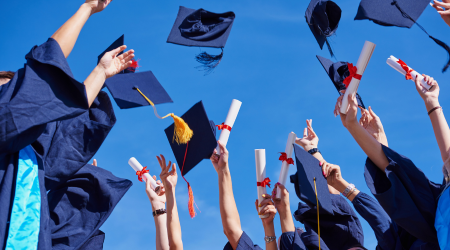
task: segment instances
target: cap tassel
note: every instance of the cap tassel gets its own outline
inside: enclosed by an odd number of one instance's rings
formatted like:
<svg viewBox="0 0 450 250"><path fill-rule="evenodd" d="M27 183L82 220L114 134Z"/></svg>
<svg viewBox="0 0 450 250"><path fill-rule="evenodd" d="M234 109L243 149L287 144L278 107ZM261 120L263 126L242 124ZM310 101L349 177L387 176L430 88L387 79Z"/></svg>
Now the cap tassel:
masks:
<svg viewBox="0 0 450 250"><path fill-rule="evenodd" d="M134 59L130 60L132 61L132 63L126 70L130 72L134 72L133 73L137 70L136 69L140 67L139 63L137 63L141 60L140 59L136 60Z"/></svg>
<svg viewBox="0 0 450 250"><path fill-rule="evenodd" d="M327 37L325 41L326 42L329 52L331 56L332 57L336 58L333 52L330 44L329 43Z"/></svg>
<svg viewBox="0 0 450 250"><path fill-rule="evenodd" d="M442 71L443 72L445 72L448 68L450 65L450 47L448 45L441 41L437 39L432 36L429 35L430 38L434 40L437 44L444 48L447 52L449 57L449 61L447 63L444 67Z"/></svg>
<svg viewBox="0 0 450 250"><path fill-rule="evenodd" d="M319 205L317 192L316 183L316 179L314 176L314 184L315 192L317 207L317 214L318 230L318 238L319 246L319 250L321 250L320 241L321 243L320 239L321 239L320 235L320 231L319 216Z"/></svg>
<svg viewBox="0 0 450 250"><path fill-rule="evenodd" d="M197 68L201 68L201 70L205 71L205 75L207 75L214 71L214 69L218 66L221 61L223 57L223 47L222 49L221 47L222 51L219 55L211 55L206 52L203 52L195 56L197 62L198 62L203 65L201 65L196 67Z"/></svg>
<svg viewBox="0 0 450 250"><path fill-rule="evenodd" d="M141 92L139 88L135 86L134 89L136 89L147 101L153 108L154 110L155 116L159 118L160 119L164 119L168 117L172 117L174 121L174 133L173 140L174 140L179 144L185 144L189 142L193 135L193 131L189 128L188 124L180 117L177 116L172 113L169 114L163 117L159 116L159 115L153 102Z"/></svg>
<svg viewBox="0 0 450 250"><path fill-rule="evenodd" d="M181 174L183 179L184 179L188 186L188 193L189 197L188 206L189 213L191 218L194 218L196 215L194 204L195 204L193 192L189 182L186 180L183 174L183 171L186 158L188 150L188 144L187 142L185 153L181 170ZM198 210L198 207L197 208Z"/></svg>

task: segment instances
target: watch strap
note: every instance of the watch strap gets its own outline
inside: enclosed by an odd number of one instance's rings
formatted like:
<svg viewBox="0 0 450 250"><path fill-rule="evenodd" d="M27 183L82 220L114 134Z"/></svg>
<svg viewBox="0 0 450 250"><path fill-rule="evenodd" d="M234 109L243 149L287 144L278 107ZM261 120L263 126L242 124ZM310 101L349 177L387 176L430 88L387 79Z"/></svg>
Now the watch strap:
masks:
<svg viewBox="0 0 450 250"><path fill-rule="evenodd" d="M319 149L318 148L314 148L308 151L308 153L312 155L318 152L320 153Z"/></svg>
<svg viewBox="0 0 450 250"><path fill-rule="evenodd" d="M157 214L158 215L165 214L167 212L166 209L158 209L152 212L154 218Z"/></svg>

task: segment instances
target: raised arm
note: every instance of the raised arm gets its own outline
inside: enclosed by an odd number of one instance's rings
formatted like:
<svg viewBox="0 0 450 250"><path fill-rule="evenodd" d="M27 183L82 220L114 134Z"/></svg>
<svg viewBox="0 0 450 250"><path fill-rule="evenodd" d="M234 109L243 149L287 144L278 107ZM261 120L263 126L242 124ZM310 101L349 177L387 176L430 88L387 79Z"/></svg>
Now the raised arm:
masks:
<svg viewBox="0 0 450 250"><path fill-rule="evenodd" d="M157 157L159 162L162 169L160 176L164 186L167 204L167 226L169 246L169 250L182 250L183 248L181 229L178 213L176 202L175 193L175 189L177 182L177 174L175 162L173 165L169 160L169 164L166 166L166 162L164 157L162 154L161 157ZM170 170L171 166L173 168Z"/></svg>
<svg viewBox="0 0 450 250"><path fill-rule="evenodd" d="M217 151L215 150L210 159L218 175L219 191L219 196L220 210L223 228L225 234L232 248L236 249L243 232L241 228L240 218L235 201L232 186L232 182L229 168L228 163L228 158L229 154L222 142L218 141L220 147L221 155L216 155Z"/></svg>
<svg viewBox="0 0 450 250"><path fill-rule="evenodd" d="M165 209L166 198L163 192L161 192L159 197L156 193L151 187L150 181L146 181L146 192L149 198L152 208L156 231L156 250L169 250L168 234L167 227L167 213L164 213ZM163 187L163 185L158 179L157 184ZM156 176L153 176L153 177L156 182Z"/></svg>
<svg viewBox="0 0 450 250"><path fill-rule="evenodd" d="M274 205L270 195L266 194L262 194L264 199L259 205L258 203L258 199L256 200L255 205L257 212L259 211L258 207L261 207L261 211L258 215L267 215L267 218L261 218L266 238L265 243L266 241L266 250L277 250L277 243L276 239L274 226L273 221L277 211Z"/></svg>
<svg viewBox="0 0 450 250"><path fill-rule="evenodd" d="M283 233L290 232L294 232L296 231L292 217L292 214L290 208L289 193L285 187L285 186L279 183L276 183L272 194L272 197L274 201L275 205L280 217L280 221L282 232ZM281 192L281 198L279 199L275 199L277 192Z"/></svg>
<svg viewBox="0 0 450 250"><path fill-rule="evenodd" d="M92 14L99 12L106 8L112 0L86 0L85 4L82 4L78 11L56 31L51 37L56 40L60 46L66 58L68 57L72 50L82 29L86 22Z"/></svg>
<svg viewBox="0 0 450 250"><path fill-rule="evenodd" d="M423 75L425 80L428 84L433 85L428 91L424 88L422 86L416 78L416 88L424 102L427 111L429 116L440 151L443 162L446 162L449 156L450 142L450 130L442 109L440 106L438 98L440 89L438 84L431 76Z"/></svg>
<svg viewBox="0 0 450 250"><path fill-rule="evenodd" d="M362 116L361 117L359 121L360 125L380 143L388 147L388 143L384 128L379 117L375 114L371 107L369 105L369 109L361 109Z"/></svg>

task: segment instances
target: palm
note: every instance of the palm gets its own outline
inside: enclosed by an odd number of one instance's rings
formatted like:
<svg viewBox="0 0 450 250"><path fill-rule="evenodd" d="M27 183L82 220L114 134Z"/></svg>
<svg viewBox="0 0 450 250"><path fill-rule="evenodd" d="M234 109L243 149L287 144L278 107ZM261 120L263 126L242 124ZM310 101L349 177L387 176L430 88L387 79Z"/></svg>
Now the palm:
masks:
<svg viewBox="0 0 450 250"><path fill-rule="evenodd" d="M85 3L89 5L92 9L92 14L100 12L106 8L112 0L86 0L86 2Z"/></svg>
<svg viewBox="0 0 450 250"><path fill-rule="evenodd" d="M164 181L164 186L168 188L172 189L176 186L177 182L177 176L175 175L169 175Z"/></svg>
<svg viewBox="0 0 450 250"><path fill-rule="evenodd" d="M100 61L99 66L101 66L104 70L106 78L109 78L131 66L132 62L132 58L134 58L134 50L130 50L118 56L117 55L126 49L126 45L120 47L106 53L105 54Z"/></svg>
<svg viewBox="0 0 450 250"><path fill-rule="evenodd" d="M306 150L309 150L317 147L319 139L312 127L312 119L310 120L306 120L307 126L308 127L304 129L303 138L298 138L296 139L296 143L301 146Z"/></svg>

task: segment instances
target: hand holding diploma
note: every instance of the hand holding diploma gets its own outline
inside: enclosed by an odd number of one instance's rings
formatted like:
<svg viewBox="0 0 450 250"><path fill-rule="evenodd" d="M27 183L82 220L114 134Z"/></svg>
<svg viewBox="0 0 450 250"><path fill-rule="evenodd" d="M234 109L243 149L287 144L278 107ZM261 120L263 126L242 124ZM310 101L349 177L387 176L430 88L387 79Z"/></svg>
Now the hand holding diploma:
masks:
<svg viewBox="0 0 450 250"><path fill-rule="evenodd" d="M266 164L265 149L255 149L255 153L256 173L257 186L258 202L258 207L263 202L266 195L266 186L270 186L270 179L266 177ZM267 214L262 216L261 211L263 210L261 206L259 209L260 218L267 218L268 216Z"/></svg>
<svg viewBox="0 0 450 250"><path fill-rule="evenodd" d="M291 158L293 151L293 144L295 143L296 139L296 134L292 132L291 132L288 137L288 138L284 153L280 158L281 162L282 161L280 173L278 181L278 183L282 183L280 184L285 185L289 170L289 166L292 164L293 166L293 159ZM280 199L281 197L281 193L277 193L276 198L276 199Z"/></svg>
<svg viewBox="0 0 450 250"><path fill-rule="evenodd" d="M230 132L234 124L241 106L242 102L239 101L235 99L233 99L228 113L224 123L221 124L216 126L222 131L220 135L219 140L220 141L226 146L229 138ZM218 154L220 155L221 151L219 145L218 145L216 149Z"/></svg>
<svg viewBox="0 0 450 250"><path fill-rule="evenodd" d="M402 60L398 59L391 55L387 60L386 63L397 71L405 76L406 80L410 80L415 81L417 77L419 79L417 79L421 84L422 86L428 90L433 86L429 85L424 79L424 77L417 72L411 68L404 62Z"/></svg>
<svg viewBox="0 0 450 250"><path fill-rule="evenodd" d="M146 169L147 167L144 168L136 159L137 158L131 157L128 162L131 167L133 168L138 176L138 179L142 182L143 179L145 182L149 181L152 189L159 195L161 191L161 187L156 183L155 179L152 178L149 173L149 170Z"/></svg>

